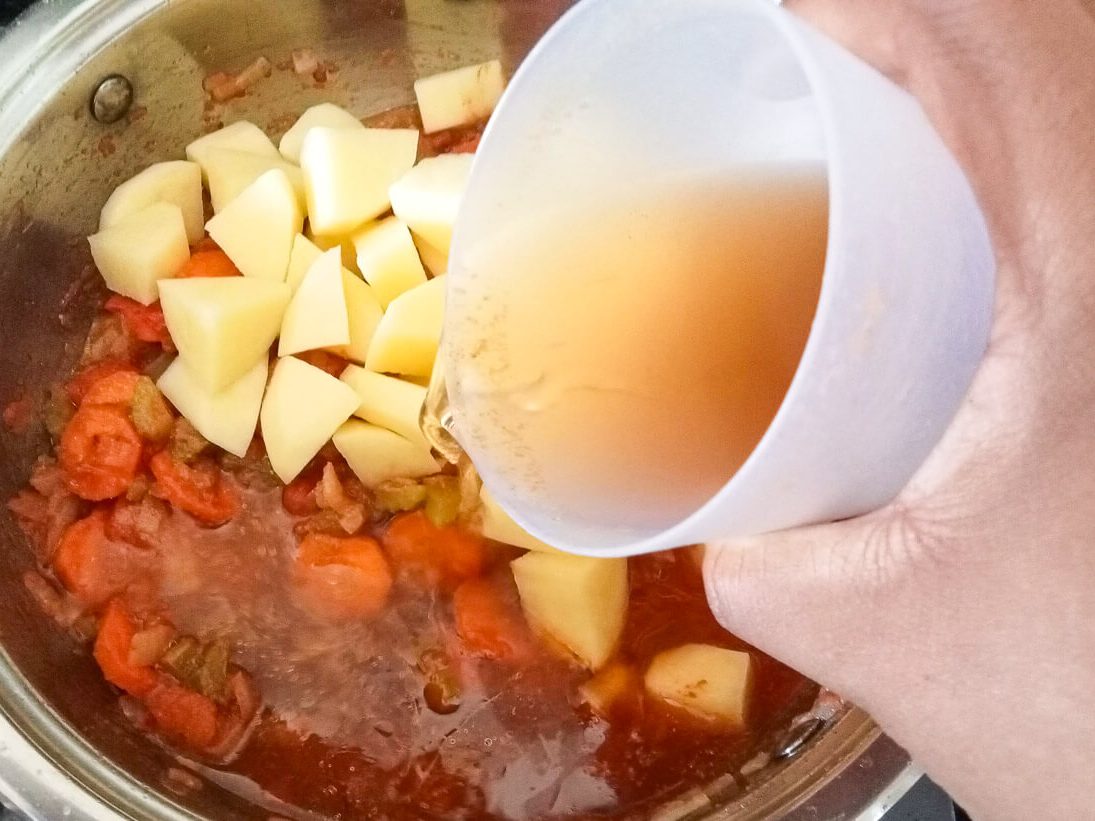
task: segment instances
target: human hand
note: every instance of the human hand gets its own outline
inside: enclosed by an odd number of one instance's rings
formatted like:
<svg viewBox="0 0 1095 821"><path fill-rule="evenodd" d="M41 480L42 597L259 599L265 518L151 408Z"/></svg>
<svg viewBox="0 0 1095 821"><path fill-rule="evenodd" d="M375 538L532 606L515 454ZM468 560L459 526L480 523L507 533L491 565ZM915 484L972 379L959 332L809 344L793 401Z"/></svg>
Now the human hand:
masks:
<svg viewBox="0 0 1095 821"><path fill-rule="evenodd" d="M709 546L704 570L712 608L724 626L861 705L943 786L977 817L1023 819L1081 817L1095 791L1095 522L1095 19L1091 0L790 0L787 5L911 90L969 175L988 220L999 262L996 315L989 350L967 398L944 439L897 500L876 513L854 520Z"/></svg>

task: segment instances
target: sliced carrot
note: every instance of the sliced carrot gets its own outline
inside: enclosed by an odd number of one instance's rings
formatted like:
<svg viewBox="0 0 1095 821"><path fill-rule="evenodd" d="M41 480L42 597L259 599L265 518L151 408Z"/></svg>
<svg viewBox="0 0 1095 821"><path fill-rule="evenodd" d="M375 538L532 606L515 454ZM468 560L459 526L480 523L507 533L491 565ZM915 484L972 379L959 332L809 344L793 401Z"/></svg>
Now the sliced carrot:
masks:
<svg viewBox="0 0 1095 821"><path fill-rule="evenodd" d="M86 392L82 401L81 405L122 405L128 409L132 402L137 383L141 376L135 370L120 370L107 375L93 383Z"/></svg>
<svg viewBox="0 0 1095 821"><path fill-rule="evenodd" d="M241 503L239 493L228 482L221 471L213 463L199 462L189 465L175 461L167 451L161 451L152 458L150 465L159 493L176 507L186 512L203 523L212 526L222 525L236 516L240 509Z"/></svg>
<svg viewBox="0 0 1095 821"><path fill-rule="evenodd" d="M133 638L137 631L137 626L127 607L121 599L115 598L110 601L102 617L94 647L93 654L107 681L136 697L141 698L152 692L157 687L158 677L151 667L130 664L130 651Z"/></svg>
<svg viewBox="0 0 1095 821"><path fill-rule="evenodd" d="M225 252L211 242L207 244L201 244L195 248L189 260L176 275L177 278L216 277L222 277L241 276L240 272Z"/></svg>
<svg viewBox="0 0 1095 821"><path fill-rule="evenodd" d="M297 558L294 576L304 604L310 611L323 618L339 621L371 617L382 611L388 600L393 582L390 569L378 543L369 537L337 537L311 533L302 540Z"/></svg>
<svg viewBox="0 0 1095 821"><path fill-rule="evenodd" d="M106 511L97 510L90 515L71 524L63 533L52 559L52 567L58 579L68 591L89 605L98 605L117 592L106 577L103 555L107 539L105 533Z"/></svg>
<svg viewBox="0 0 1095 821"><path fill-rule="evenodd" d="M78 405L83 401L87 393L94 384L105 377L121 371L135 371L134 367L129 361L122 359L107 359L88 366L77 373L65 386L65 391L72 402Z"/></svg>
<svg viewBox="0 0 1095 821"><path fill-rule="evenodd" d="M120 316L132 336L143 342L156 343L173 348L161 306L158 302L146 306L134 300L118 295L112 295L104 304L105 310Z"/></svg>
<svg viewBox="0 0 1095 821"><path fill-rule="evenodd" d="M66 426L60 442L59 462L71 491L82 498L92 501L101 501L122 495L134 480L140 463L142 443L125 410L101 405L91 405L80 408Z"/></svg>
<svg viewBox="0 0 1095 821"><path fill-rule="evenodd" d="M164 683L147 694L145 702L157 730L170 739L193 749L202 750L210 746L216 740L218 728L218 715L216 703L205 696L184 687L171 683Z"/></svg>
<svg viewBox="0 0 1095 821"><path fill-rule="evenodd" d="M399 569L423 580L432 587L454 588L462 582L480 575L484 562L484 542L481 537L456 525L436 527L421 510L395 516L382 537L387 553Z"/></svg>
<svg viewBox="0 0 1095 821"><path fill-rule="evenodd" d="M453 604L456 629L466 648L474 654L496 659L516 660L527 657L531 646L527 629L515 600L509 600L496 585L487 580L476 579L464 582L456 590L453 596Z"/></svg>

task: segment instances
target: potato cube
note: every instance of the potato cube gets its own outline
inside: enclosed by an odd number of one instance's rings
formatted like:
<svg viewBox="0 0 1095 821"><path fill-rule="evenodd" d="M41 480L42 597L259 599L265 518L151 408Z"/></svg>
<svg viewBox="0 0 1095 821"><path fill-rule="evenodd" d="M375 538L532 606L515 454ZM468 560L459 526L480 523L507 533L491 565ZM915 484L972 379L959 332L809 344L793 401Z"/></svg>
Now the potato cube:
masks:
<svg viewBox="0 0 1095 821"><path fill-rule="evenodd" d="M652 661L645 675L644 680L647 691L671 705L681 708L699 717L738 727L745 725L752 682L752 664L750 654L705 644L687 644L659 653Z"/></svg>
<svg viewBox="0 0 1095 821"><path fill-rule="evenodd" d="M244 276L284 282L287 272L294 239L303 227L303 215L288 176L282 170L276 169L264 173L207 223L207 232L224 251Z"/></svg>
<svg viewBox="0 0 1095 821"><path fill-rule="evenodd" d="M278 360L270 380L260 414L261 431L273 470L284 483L291 482L351 415L358 404L357 395L351 388L322 370L293 357Z"/></svg>
<svg viewBox="0 0 1095 821"><path fill-rule="evenodd" d="M162 280L159 286L161 303L168 329L181 357L196 380L208 391L219 392L243 377L268 350L278 334L290 295L288 285L265 280L239 277Z"/></svg>
<svg viewBox="0 0 1095 821"><path fill-rule="evenodd" d="M324 252L304 234L299 234L295 236L291 251L287 273L286 282L294 293L310 269Z"/></svg>
<svg viewBox="0 0 1095 821"><path fill-rule="evenodd" d="M442 276L447 273L449 264L449 255L447 251L442 251L429 243L421 237L412 235L421 260L427 271L434 277Z"/></svg>
<svg viewBox="0 0 1095 821"><path fill-rule="evenodd" d="M208 391L191 372L181 358L176 358L163 373L157 383L160 390L178 411L210 442L239 457L243 457L251 444L256 428L268 374L268 358L264 353L255 365L238 380L220 391Z"/></svg>
<svg viewBox="0 0 1095 821"><path fill-rule="evenodd" d="M354 366L348 366L340 378L355 389L361 401L355 415L369 422L397 433L428 451L431 447L421 432L419 420L421 410L426 398L427 389L402 380Z"/></svg>
<svg viewBox="0 0 1095 821"><path fill-rule="evenodd" d="M445 277L438 277L402 294L390 304L373 337L366 361L366 367L374 371L426 377L431 373L438 349L443 324L445 299Z"/></svg>
<svg viewBox="0 0 1095 821"><path fill-rule="evenodd" d="M603 666L613 654L625 626L629 594L627 560L619 558L592 558L556 552L530 552L510 563L526 617L530 624L567 648L586 667L596 670Z"/></svg>
<svg viewBox="0 0 1095 821"><path fill-rule="evenodd" d="M305 206L303 174L299 168L279 158L222 148L214 148L208 151L206 170L212 206L215 213L219 213L241 193L266 172L277 169L285 173L293 189L302 213Z"/></svg>
<svg viewBox="0 0 1095 821"><path fill-rule="evenodd" d="M447 258L450 250L453 231L472 165L473 154L449 154L424 159L408 171L393 184L389 192L393 213L433 250Z"/></svg>
<svg viewBox="0 0 1095 821"><path fill-rule="evenodd" d="M485 485L480 491L480 532L486 538L499 542L528 550L556 552L555 548L529 533L511 517L498 503Z"/></svg>
<svg viewBox="0 0 1095 821"><path fill-rule="evenodd" d="M157 203L164 202L176 205L181 209L189 244L196 244L204 235L204 212L201 169L197 164L185 161L167 161L150 166L116 188L102 208L100 218L100 230L111 227L124 219Z"/></svg>
<svg viewBox="0 0 1095 821"><path fill-rule="evenodd" d="M383 309L372 288L359 277L342 268L342 277L349 324L350 338L349 344L331 349L335 353L361 365L366 361L372 340L383 316Z"/></svg>
<svg viewBox="0 0 1095 821"><path fill-rule="evenodd" d="M367 224L352 236L359 270L373 289L382 306L386 308L394 299L403 293L426 282L427 277L411 234L406 225L394 216L379 222Z"/></svg>
<svg viewBox="0 0 1095 821"><path fill-rule="evenodd" d="M366 487L374 488L386 480L401 478L418 478L436 473L440 467L429 450L387 429L358 420L349 420L334 434L333 442L354 472Z"/></svg>
<svg viewBox="0 0 1095 821"><path fill-rule="evenodd" d="M202 167L203 179L207 180L207 164L210 151L214 149L228 149L277 158L281 155L272 142L262 129L248 121L238 121L195 140L186 147L186 158Z"/></svg>
<svg viewBox="0 0 1095 821"><path fill-rule="evenodd" d="M289 304L283 319L278 350L279 356L286 356L305 351L350 344L349 322L339 253L336 249L322 254L309 269Z"/></svg>
<svg viewBox="0 0 1095 821"><path fill-rule="evenodd" d="M360 130L365 128L359 119L347 111L331 103L322 103L308 108L280 140L279 149L283 157L290 162L299 164L302 146L307 133L316 127L345 128Z"/></svg>
<svg viewBox="0 0 1095 821"><path fill-rule="evenodd" d="M457 69L417 80L414 88L425 132L430 133L479 121L490 116L506 88L500 60L493 61Z"/></svg>
<svg viewBox="0 0 1095 821"><path fill-rule="evenodd" d="M310 130L304 140L301 152L301 167L304 174L310 227L318 235L333 235L347 234L367 221L376 218L390 207L388 188L407 170L412 167L416 158L419 133L414 129L337 129L318 127Z"/></svg>
<svg viewBox="0 0 1095 821"><path fill-rule="evenodd" d="M190 252L182 211L176 204L159 202L128 216L111 226L88 238L93 259L109 289L146 305L152 304L158 297L158 281L174 276L190 258Z"/></svg>

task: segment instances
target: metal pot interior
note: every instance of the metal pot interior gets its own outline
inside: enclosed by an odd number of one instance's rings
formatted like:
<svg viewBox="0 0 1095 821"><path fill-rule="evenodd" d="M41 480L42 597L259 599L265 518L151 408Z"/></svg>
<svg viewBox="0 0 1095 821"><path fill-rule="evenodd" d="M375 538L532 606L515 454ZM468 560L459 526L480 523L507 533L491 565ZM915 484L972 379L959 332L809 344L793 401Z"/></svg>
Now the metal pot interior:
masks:
<svg viewBox="0 0 1095 821"><path fill-rule="evenodd" d="M95 228L100 206L114 186L155 159L182 156L183 146L219 120L251 119L271 132L282 131L309 104L331 100L362 116L412 102L411 82L418 76L499 56L509 72L571 0L293 0L274 4L243 0L92 0L82 3L56 1L28 16L0 42L0 407L23 395L37 396L77 359L90 319L94 277L84 237ZM91 658L39 611L20 580L34 563L23 536L5 512L0 517L5 549L0 553L0 711L43 754L40 769L65 772L87 791L75 813L102 817L93 807L107 805L130 817L266 818L285 811L228 782L181 789L168 775L176 757L129 727ZM857 710L843 709L825 714L810 738L776 738L750 773L735 773L664 808L664 817L766 818L775 816L828 817L830 811L854 813L908 780L907 759ZM212 71L240 69L260 54L277 64L301 47L311 47L339 68L322 87L280 70L225 109L208 108L200 80ZM43 435L15 436L0 428L0 496L6 499L25 483L29 467L45 442ZM121 120L108 126L95 121L88 101L99 82L111 73L126 76L135 89L135 104ZM5 786L31 804L51 789L41 772ZM870 767L846 767L870 747Z"/></svg>

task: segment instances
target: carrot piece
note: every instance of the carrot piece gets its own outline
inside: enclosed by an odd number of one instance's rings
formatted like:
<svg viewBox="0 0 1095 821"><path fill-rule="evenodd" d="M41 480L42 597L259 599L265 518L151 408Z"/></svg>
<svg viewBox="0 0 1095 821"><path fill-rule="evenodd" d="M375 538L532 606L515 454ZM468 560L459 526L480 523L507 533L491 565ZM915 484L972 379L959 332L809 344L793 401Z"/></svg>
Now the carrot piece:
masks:
<svg viewBox="0 0 1095 821"><path fill-rule="evenodd" d="M240 276L241 273L224 251L211 242L207 244L203 242L195 247L189 260L177 274L175 278L223 277Z"/></svg>
<svg viewBox="0 0 1095 821"><path fill-rule="evenodd" d="M158 683L158 676L150 666L131 665L129 658L132 641L138 627L122 599L114 598L109 602L101 620L98 634L94 645L93 654L107 681L136 697L141 698L152 692Z"/></svg>
<svg viewBox="0 0 1095 821"><path fill-rule="evenodd" d="M295 566L294 577L304 605L317 616L335 621L341 621L374 616L381 612L387 603L393 582L390 569L378 543L369 537L337 537L311 533L301 542Z"/></svg>
<svg viewBox="0 0 1095 821"><path fill-rule="evenodd" d="M219 469L211 463L199 462L189 465L175 461L167 451L161 451L152 458L150 465L159 493L176 507L188 513L202 523L213 526L219 526L234 518L239 511L241 502L238 492L228 483Z"/></svg>
<svg viewBox="0 0 1095 821"><path fill-rule="evenodd" d="M164 683L147 694L145 702L157 730L165 736L192 749L201 750L211 746L216 739L218 728L218 714L215 702L202 694L172 683Z"/></svg>
<svg viewBox="0 0 1095 821"><path fill-rule="evenodd" d="M77 373L65 386L65 391L69 398L74 404L79 405L84 399L87 393L94 384L105 377L121 371L134 371L134 367L129 361L121 359L107 359L88 366Z"/></svg>
<svg viewBox="0 0 1095 821"><path fill-rule="evenodd" d="M97 510L92 514L69 525L62 534L52 560L52 567L58 579L67 590L85 603L93 606L100 604L118 592L118 585L113 583L105 566L104 553L107 540L105 529L107 515L105 510Z"/></svg>
<svg viewBox="0 0 1095 821"><path fill-rule="evenodd" d="M454 588L463 581L476 577L481 573L484 562L484 541L480 536L465 530L457 525L435 526L421 509L394 517L382 537L388 554L399 569L425 581L430 587Z"/></svg>
<svg viewBox="0 0 1095 821"><path fill-rule="evenodd" d="M127 409L131 405L140 375L134 370L120 370L105 376L91 384L87 390L82 401L81 405L124 405Z"/></svg>
<svg viewBox="0 0 1095 821"><path fill-rule="evenodd" d="M516 601L508 601L491 581L476 579L464 582L456 590L453 596L453 604L456 629L466 648L474 654L494 659L516 660L526 657L531 646L526 626L521 618Z"/></svg>
<svg viewBox="0 0 1095 821"><path fill-rule="evenodd" d="M173 347L161 306L158 302L146 306L134 300L118 295L112 295L104 304L104 310L119 315L132 336L141 341L160 344L166 347Z"/></svg>
<svg viewBox="0 0 1095 821"><path fill-rule="evenodd" d="M62 436L59 451L59 462L70 490L82 498L92 501L99 501L117 497L125 492L136 476L141 456L141 440L124 410L102 405L93 405L80 408L67 425Z"/></svg>

